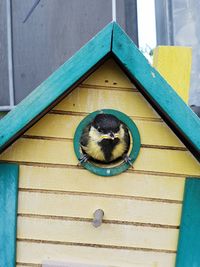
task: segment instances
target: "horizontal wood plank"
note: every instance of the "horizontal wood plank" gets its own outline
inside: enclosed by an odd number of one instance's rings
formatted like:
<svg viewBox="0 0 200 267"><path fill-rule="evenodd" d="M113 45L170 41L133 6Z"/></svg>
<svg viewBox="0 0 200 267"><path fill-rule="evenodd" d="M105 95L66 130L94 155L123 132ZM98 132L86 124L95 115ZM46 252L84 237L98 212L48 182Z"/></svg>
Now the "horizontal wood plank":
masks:
<svg viewBox="0 0 200 267"><path fill-rule="evenodd" d="M93 73L83 82L83 86L85 84L95 86L103 86L117 88L121 87L122 88L135 88L134 84L130 81L126 74L122 71L118 64L112 59L109 59Z"/></svg>
<svg viewBox="0 0 200 267"><path fill-rule="evenodd" d="M17 241L17 262L27 262L35 264L40 264L44 260L70 261L75 262L77 261L90 264L95 263L104 264L108 264L108 262L111 266L124 267L132 267L134 263L142 263L147 265L151 264L155 267L174 267L175 261L175 254L172 253L150 252L135 250L130 251L126 250L111 249L105 248L95 248L80 246L67 246L42 243L27 242L21 241Z"/></svg>
<svg viewBox="0 0 200 267"><path fill-rule="evenodd" d="M94 228L91 223L78 221L69 221L54 219L55 220L37 218L19 217L18 218L18 227L17 238L22 239L44 240L51 241L60 242L103 245L111 246L126 247L167 250L172 251L176 251L177 245L178 233L177 229L147 227L129 225L103 224L98 228Z"/></svg>
<svg viewBox="0 0 200 267"><path fill-rule="evenodd" d="M25 135L34 136L48 137L63 138L73 138L76 129L81 120L84 118L83 116L67 115L48 114L26 132ZM165 146L184 147L184 146L175 135L164 122L154 122L141 120L137 119L133 119L133 120L137 126L140 133L141 139L142 144L154 145Z"/></svg>
<svg viewBox="0 0 200 267"><path fill-rule="evenodd" d="M126 172L108 179L107 177L99 177L82 169L58 168L25 166L21 165L20 168L20 174L19 187L26 189L53 190L59 191L74 192L78 193L83 192L93 194L97 193L98 194L116 196L139 197L170 200L182 201L183 197L184 185L185 179L173 177L148 175L142 174L130 173Z"/></svg>
<svg viewBox="0 0 200 267"><path fill-rule="evenodd" d="M37 264L25 263L18 263L17 262L16 267L42 267L42 265L41 264Z"/></svg>
<svg viewBox="0 0 200 267"><path fill-rule="evenodd" d="M51 260L53 261L43 261L43 263L41 264L37 264L23 263L19 263L15 266L18 267L110 267L110 265L108 265L108 263L105 265L101 265L94 263L92 264L80 262L77 263L77 260L76 262L62 261L57 261ZM155 265L150 264L146 265L138 263L134 264L134 262L131 267L155 267ZM120 267L118 266L113 266L112 264L112 267Z"/></svg>
<svg viewBox="0 0 200 267"><path fill-rule="evenodd" d="M18 161L33 162L37 162L59 164L67 164L76 166L78 162L74 152L73 145L72 141L57 141L26 139L22 138L18 140L11 146L0 156L0 160ZM200 165L191 154L190 152L186 151L167 150L159 149L145 148L141 148L140 152L138 157L134 163L134 169L138 170L159 172L185 174L189 176L194 175L200 175Z"/></svg>
<svg viewBox="0 0 200 267"><path fill-rule="evenodd" d="M103 108L109 109L107 108L119 110L130 116L140 116L150 118L160 118L158 115L144 98L139 92L120 91L106 90L93 89L89 88L77 87L74 91L70 93L70 95L60 102L53 110L57 110L77 112L92 112Z"/></svg>
<svg viewBox="0 0 200 267"><path fill-rule="evenodd" d="M99 197L76 195L68 195L49 193L27 192L20 192L19 196L18 213L23 214L32 214L41 215L56 216L78 218L86 218L92 220L94 211L101 208L104 212L104 220L118 221L121 223L131 222L153 224L159 224L169 226L179 226L181 213L181 204L173 203L154 202L141 200Z"/></svg>

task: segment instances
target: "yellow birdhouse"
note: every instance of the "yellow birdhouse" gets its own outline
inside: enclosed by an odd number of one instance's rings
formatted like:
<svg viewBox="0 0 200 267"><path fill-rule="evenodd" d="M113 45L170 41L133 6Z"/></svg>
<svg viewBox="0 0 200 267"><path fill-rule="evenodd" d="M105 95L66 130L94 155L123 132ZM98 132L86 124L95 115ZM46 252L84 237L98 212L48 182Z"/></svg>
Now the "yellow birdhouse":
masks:
<svg viewBox="0 0 200 267"><path fill-rule="evenodd" d="M0 267L42 266L157 267L183 267L200 266L199 246L200 230L200 164L200 120L183 101L165 80L148 62L130 39L116 23L110 23L39 86L24 100L0 121L0 206L1 210L0 223ZM117 117L127 128L130 135L130 147L127 152L130 162L122 160L110 163L97 163L89 159L79 162L83 151L80 140L84 127L88 127L97 114L111 114ZM59 265L54 262L63 263Z"/></svg>

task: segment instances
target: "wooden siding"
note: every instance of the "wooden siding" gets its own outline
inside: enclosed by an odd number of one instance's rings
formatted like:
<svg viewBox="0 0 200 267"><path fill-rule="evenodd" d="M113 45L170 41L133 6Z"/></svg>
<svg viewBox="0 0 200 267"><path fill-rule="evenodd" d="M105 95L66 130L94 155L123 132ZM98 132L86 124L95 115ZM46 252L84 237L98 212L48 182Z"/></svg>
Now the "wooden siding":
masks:
<svg viewBox="0 0 200 267"><path fill-rule="evenodd" d="M18 222L17 245L17 266L40 266L43 260L49 260L95 263L120 267L141 266L164 267L173 267L175 263L176 252L183 196L185 176L199 176L200 168L198 163L157 114L114 62L109 60L52 110L2 154L1 161L20 162ZM78 166L73 150L72 141L74 132L79 122L86 114L101 108L114 108L126 113L136 122L141 135L142 147L139 155L134 165L134 170L130 169L125 173L114 177L98 177ZM93 213L97 208L102 208L105 213L103 225L96 230L91 224Z"/></svg>
<svg viewBox="0 0 200 267"><path fill-rule="evenodd" d="M8 148L7 151L2 154L1 159L4 160L14 162L19 161L25 163L33 162L34 163L55 164L59 165L72 166L77 167L78 161L74 153L72 140L43 140L37 139L21 138L13 145ZM154 148L146 146L148 147L142 147L139 156L136 160L134 164L134 170L139 172L143 171L146 172L150 171L154 173L161 172L167 174L177 174L189 176L199 176L200 168L199 164L189 152L185 151L168 148L165 149L157 147Z"/></svg>

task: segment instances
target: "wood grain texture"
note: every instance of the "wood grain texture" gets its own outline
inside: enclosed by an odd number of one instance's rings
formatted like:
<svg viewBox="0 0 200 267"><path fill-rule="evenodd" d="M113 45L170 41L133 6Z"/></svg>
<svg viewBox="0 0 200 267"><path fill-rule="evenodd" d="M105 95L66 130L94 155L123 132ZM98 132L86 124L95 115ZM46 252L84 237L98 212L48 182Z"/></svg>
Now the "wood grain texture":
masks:
<svg viewBox="0 0 200 267"><path fill-rule="evenodd" d="M43 265L41 266L44 267L109 267L110 265L109 266L107 265L88 264L73 262L74 263L70 262L62 262L58 261L60 262L50 261L44 261ZM135 264L133 263L132 267L154 267L151 265L147 265L149 266L145 265L145 266L142 264ZM113 266L111 267L115 267L117 266Z"/></svg>
<svg viewBox="0 0 200 267"><path fill-rule="evenodd" d="M178 234L178 229L171 229L144 227L128 225L107 224L103 224L97 229L93 227L91 223L87 222L71 221L57 220L59 219L51 220L38 218L18 217L18 227L17 238L22 239L45 240L49 241L62 242L91 244L108 245L112 246L133 247L165 250L176 251Z"/></svg>
<svg viewBox="0 0 200 267"><path fill-rule="evenodd" d="M1 151L10 140L15 136L34 119L42 112L46 109L60 96L75 83L92 68L96 64L104 57L107 55L110 50L111 42L111 35L113 26L114 25L110 24L105 28L95 37L87 44L80 49L77 53L66 62L46 80L39 86L24 100L12 111L6 116L1 120L0 125L0 149ZM78 67L82 64L82 68ZM100 46L99 43L103 43Z"/></svg>
<svg viewBox="0 0 200 267"><path fill-rule="evenodd" d="M199 246L200 230L200 216L199 212L200 198L200 180L192 179L187 178L186 181L184 199L183 208L179 238L178 250L176 263L176 267L199 266L200 264Z"/></svg>
<svg viewBox="0 0 200 267"><path fill-rule="evenodd" d="M0 164L0 209L1 213L0 220L0 266L4 266L15 267L16 253L16 238L17 216L17 206L18 188L18 184L19 168L17 164Z"/></svg>
<svg viewBox="0 0 200 267"><path fill-rule="evenodd" d="M71 250L70 258L81 259L83 252L95 251L87 256L88 262L94 261L101 251L104 260L113 264L117 258L121 266L133 266L135 261L146 266L150 263L155 267L174 266L184 184L184 178L187 174L198 176L200 172L200 166L188 151L172 150L162 146L184 147L138 91L129 89L134 87L111 59L90 77L59 104L55 108L52 112L63 112L63 115L50 113L26 133L30 138L21 138L4 152L0 159L6 161L13 161L30 164L40 164L44 167L20 166L20 184L18 230L18 263L39 264L44 257L50 257L60 259L65 251L65 258ZM135 171L131 171L109 179L96 176L76 166L77 162L72 145L73 134L76 127L85 114L106 107L120 110L135 118L142 137L143 146L140 155L134 165ZM105 223L98 229L94 229L91 224L92 214L97 208L103 208L105 212ZM113 260L105 257L109 250L113 253ZM44 137L44 140L31 138L31 136ZM30 249L27 256L27 250L26 245ZM24 244L21 251L20 244ZM51 257L49 254L53 249L54 248ZM109 74L108 69L113 69ZM131 256L127 259L128 252Z"/></svg>
<svg viewBox="0 0 200 267"><path fill-rule="evenodd" d="M20 174L19 187L22 189L29 189L44 190L57 191L69 193L72 192L77 193L101 194L107 197L111 196L126 197L139 197L169 200L182 201L185 179L173 177L149 175L126 172L109 179L105 177L99 177L83 169L58 168L25 166L21 165L20 168Z"/></svg>
<svg viewBox="0 0 200 267"><path fill-rule="evenodd" d="M139 92L123 91L117 91L113 92L112 90L101 90L93 89L78 87L66 98L57 105L53 110L57 110L77 112L84 112L89 113L103 108L110 109L116 109L130 116L140 116L150 118L159 118L158 114L157 114Z"/></svg>
<svg viewBox="0 0 200 267"><path fill-rule="evenodd" d="M135 88L134 84L130 81L126 74L122 71L118 64L112 59L109 59L93 73L83 82L83 85L89 85L94 87L97 86L102 86L114 88L128 88L132 89Z"/></svg>
<svg viewBox="0 0 200 267"><path fill-rule="evenodd" d="M74 153L73 144L71 140L61 141L46 140L24 139L22 138L18 140L11 146L1 155L0 160L29 162L34 162L69 165L77 165L78 161ZM169 173L173 173L189 175L200 175L200 165L192 155L187 151L182 151L162 149L148 148L141 148L140 152L138 157L134 163L134 169L138 170L160 172Z"/></svg>
<svg viewBox="0 0 200 267"><path fill-rule="evenodd" d="M45 115L40 121L28 130L24 135L33 136L49 137L62 138L68 138L73 139L75 131L78 125L84 117L79 115L66 115L50 114ZM184 146L171 130L165 123L161 122L154 122L137 119L133 118L133 120L137 126L140 133L141 139L141 143L144 144L152 145L165 146L184 147Z"/></svg>
<svg viewBox="0 0 200 267"><path fill-rule="evenodd" d="M192 56L192 50L190 47L170 46L158 46L154 51L153 61L153 65L166 80L178 94L184 101L184 102L188 104L189 97L190 79L191 72Z"/></svg>
<svg viewBox="0 0 200 267"><path fill-rule="evenodd" d="M36 243L32 242L18 241L17 246L17 262L28 262L36 264L40 264L42 260L47 259L52 260L77 261L77 254L79 257L79 261L90 264L98 262L100 264L108 264L108 259L111 266L124 267L132 267L133 264L136 263L146 264L147 267L150 264L154 264L154 267L170 267L174 266L175 262L175 254L171 253L167 253L148 251L150 252L135 250L121 250L115 249L101 248L78 246L67 246L44 243Z"/></svg>
<svg viewBox="0 0 200 267"><path fill-rule="evenodd" d="M19 197L18 213L23 214L29 214L42 215L66 217L77 218L86 218L92 220L94 211L101 208L104 212L104 220L117 221L123 223L130 222L151 224L155 224L171 226L179 226L181 213L181 204L157 202L130 199L110 198L95 196L71 195L65 195L55 192L50 193L31 192L28 191L24 192L20 192Z"/></svg>
<svg viewBox="0 0 200 267"><path fill-rule="evenodd" d="M178 131L180 135L183 135L192 146L195 151L196 155L200 158L200 140L199 136L200 126L200 121L198 117L194 114L177 94L170 86L154 68L152 68L148 62L142 54L137 48L132 41L123 31L117 24L114 24L113 35L113 41L112 50L114 54L128 72L137 80L141 87L144 91L162 111L163 115L171 121Z"/></svg>

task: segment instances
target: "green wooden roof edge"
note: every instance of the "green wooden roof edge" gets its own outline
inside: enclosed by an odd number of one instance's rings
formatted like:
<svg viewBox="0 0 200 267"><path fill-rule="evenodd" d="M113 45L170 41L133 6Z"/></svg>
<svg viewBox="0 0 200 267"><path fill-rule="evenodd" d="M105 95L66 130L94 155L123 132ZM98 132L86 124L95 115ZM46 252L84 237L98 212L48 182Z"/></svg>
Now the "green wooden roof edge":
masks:
<svg viewBox="0 0 200 267"><path fill-rule="evenodd" d="M186 178L184 194L181 220L179 236L177 253L176 262L176 267L186 267L190 266L191 267L200 266L200 257L199 253L200 249L200 245L199 241L200 237L200 215L199 211L200 201L200 179L193 178L191 177Z"/></svg>
<svg viewBox="0 0 200 267"><path fill-rule="evenodd" d="M18 192L19 170L19 165L17 164L0 163L0 212L1 210L0 222L0 266L9 267L16 267L16 244L17 222L17 216L18 196Z"/></svg>
<svg viewBox="0 0 200 267"><path fill-rule="evenodd" d="M48 110L48 107L52 105L57 99L65 93L98 63L107 56L111 54L117 59L122 66L136 82L139 86L144 94L154 105L161 113L171 126L173 126L177 135L184 140L198 160L200 160L200 120L194 112L190 109L165 80L149 63L133 42L116 22L110 23L58 69L15 108L4 117L0 122L0 151L2 151L15 139L20 135L27 126L34 122L36 117Z"/></svg>
<svg viewBox="0 0 200 267"><path fill-rule="evenodd" d="M127 35L119 26L115 24L114 27L113 34L112 51L120 63L132 77L136 80L138 84L143 90L145 94L154 104L162 113L169 122L173 125L180 135L184 137L193 148L195 150L195 154L200 161L200 120L197 115L193 112L159 73L156 69L152 67L142 53L138 49L131 39Z"/></svg>
<svg viewBox="0 0 200 267"><path fill-rule="evenodd" d="M85 45L68 60L61 66L30 94L11 111L0 121L0 152L3 150L21 134L28 125L32 125L36 118L46 110L60 97L65 93L88 72L111 51L111 43L113 24L109 24Z"/></svg>

